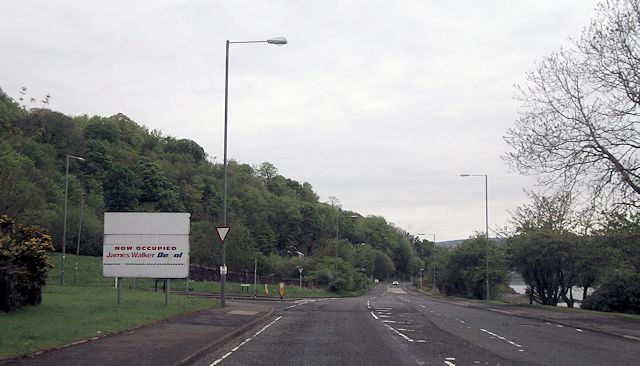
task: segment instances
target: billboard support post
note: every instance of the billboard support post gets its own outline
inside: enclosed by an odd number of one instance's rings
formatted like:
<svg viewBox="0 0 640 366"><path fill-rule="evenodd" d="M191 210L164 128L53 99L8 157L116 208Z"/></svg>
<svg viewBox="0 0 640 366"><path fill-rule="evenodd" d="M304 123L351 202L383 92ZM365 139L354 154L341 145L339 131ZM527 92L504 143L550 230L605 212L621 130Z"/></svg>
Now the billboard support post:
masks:
<svg viewBox="0 0 640 366"><path fill-rule="evenodd" d="M167 307L169 303L169 299L170 283L170 279L168 278L166 279L165 280L165 293L164 295L165 307Z"/></svg>
<svg viewBox="0 0 640 366"><path fill-rule="evenodd" d="M122 301L122 278L116 278L117 284L117 301L118 305L120 305Z"/></svg>

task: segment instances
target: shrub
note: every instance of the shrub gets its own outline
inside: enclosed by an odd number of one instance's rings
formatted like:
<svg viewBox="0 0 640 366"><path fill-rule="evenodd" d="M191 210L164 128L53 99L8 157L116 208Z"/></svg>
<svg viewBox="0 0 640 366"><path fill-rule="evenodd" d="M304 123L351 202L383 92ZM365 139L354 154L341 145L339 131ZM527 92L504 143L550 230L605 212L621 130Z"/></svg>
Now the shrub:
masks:
<svg viewBox="0 0 640 366"><path fill-rule="evenodd" d="M585 309L595 310L607 312L615 312L640 314L640 274L634 272L633 274L619 275L606 282L595 291L591 296L584 300L581 307Z"/></svg>
<svg viewBox="0 0 640 366"><path fill-rule="evenodd" d="M0 218L0 310L7 312L16 310L20 307L26 305L38 305L41 301L41 291L46 282L47 270L51 267L48 257L48 253L54 250L51 240L51 236L40 228L33 226L26 226L17 224L7 216L3 214Z"/></svg>

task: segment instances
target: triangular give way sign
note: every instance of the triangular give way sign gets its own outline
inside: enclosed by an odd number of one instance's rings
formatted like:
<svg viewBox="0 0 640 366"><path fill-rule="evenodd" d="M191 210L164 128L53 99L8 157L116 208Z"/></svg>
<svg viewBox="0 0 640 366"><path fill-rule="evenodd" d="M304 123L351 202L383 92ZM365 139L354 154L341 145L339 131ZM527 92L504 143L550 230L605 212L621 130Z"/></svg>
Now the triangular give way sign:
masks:
<svg viewBox="0 0 640 366"><path fill-rule="evenodd" d="M224 241L230 229L230 227L218 227L217 226L216 231L221 242L222 243L224 243Z"/></svg>

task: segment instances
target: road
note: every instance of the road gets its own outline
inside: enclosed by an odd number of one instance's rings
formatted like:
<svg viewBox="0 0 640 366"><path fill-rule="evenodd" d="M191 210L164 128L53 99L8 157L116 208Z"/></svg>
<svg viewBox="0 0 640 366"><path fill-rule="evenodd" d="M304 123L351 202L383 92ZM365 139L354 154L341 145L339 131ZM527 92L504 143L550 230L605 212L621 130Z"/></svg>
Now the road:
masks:
<svg viewBox="0 0 640 366"><path fill-rule="evenodd" d="M200 360L197 365L431 365L461 366L460 365L636 365L640 359L640 347L638 342L550 323L524 319L497 312L434 301L399 287L380 284L367 295L356 298L305 300L282 304L275 318Z"/></svg>

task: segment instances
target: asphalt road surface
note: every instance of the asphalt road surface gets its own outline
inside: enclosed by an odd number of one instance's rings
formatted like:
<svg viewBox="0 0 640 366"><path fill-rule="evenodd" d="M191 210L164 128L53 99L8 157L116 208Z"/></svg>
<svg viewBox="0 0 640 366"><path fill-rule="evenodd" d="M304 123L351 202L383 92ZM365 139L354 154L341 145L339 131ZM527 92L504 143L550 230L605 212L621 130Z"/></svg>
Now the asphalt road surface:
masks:
<svg viewBox="0 0 640 366"><path fill-rule="evenodd" d="M636 365L640 364L640 347L638 342L541 321L529 320L486 310L433 301L423 296L410 293L400 287L379 284L371 293L358 298L306 300L282 304L275 318L201 359L196 365L448 365Z"/></svg>

